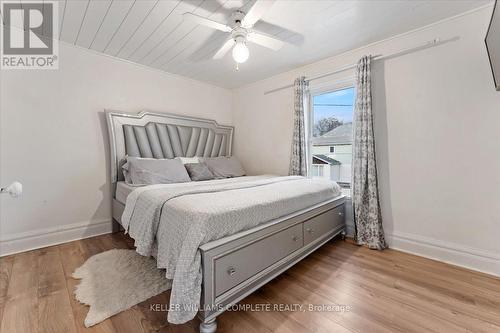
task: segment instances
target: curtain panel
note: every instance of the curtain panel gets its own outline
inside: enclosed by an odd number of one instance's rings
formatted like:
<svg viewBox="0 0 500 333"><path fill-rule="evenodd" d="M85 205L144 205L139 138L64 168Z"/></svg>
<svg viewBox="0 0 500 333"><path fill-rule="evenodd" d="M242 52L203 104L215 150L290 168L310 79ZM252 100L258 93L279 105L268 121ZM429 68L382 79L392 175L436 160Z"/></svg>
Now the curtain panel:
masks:
<svg viewBox="0 0 500 333"><path fill-rule="evenodd" d="M291 152L291 157L289 169L289 175L295 175L306 176L308 164L307 161L307 137L306 114L309 89L309 84L303 76L296 79L294 83L294 103L293 132Z"/></svg>
<svg viewBox="0 0 500 333"><path fill-rule="evenodd" d="M377 176L374 133L373 129L372 108L371 83L371 56L365 56L358 61L356 69L356 97L354 115L354 137L353 156L352 189L352 198L354 218L356 231L356 242L360 245L364 245L374 249L383 249L387 247L383 230L379 198Z"/></svg>

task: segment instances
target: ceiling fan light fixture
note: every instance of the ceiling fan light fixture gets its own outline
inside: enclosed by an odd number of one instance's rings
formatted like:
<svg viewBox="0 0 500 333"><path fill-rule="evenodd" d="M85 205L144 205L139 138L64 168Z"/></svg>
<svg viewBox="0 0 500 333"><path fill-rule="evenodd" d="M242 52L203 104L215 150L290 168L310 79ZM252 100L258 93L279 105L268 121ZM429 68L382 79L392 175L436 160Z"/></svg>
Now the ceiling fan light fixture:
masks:
<svg viewBox="0 0 500 333"><path fill-rule="evenodd" d="M222 46L221 45L212 57L214 60L221 59L232 49L232 56L237 65L246 62L249 57L249 50L247 46L247 42L254 43L269 49L276 51L284 46L285 41L266 34L252 28L268 11L276 0L254 0L252 5L247 11L235 10L228 24L221 23L193 13L187 12L183 14L186 19L189 19L198 24L230 34Z"/></svg>
<svg viewBox="0 0 500 333"><path fill-rule="evenodd" d="M247 61L249 57L249 52L248 47L247 47L245 42L241 41L238 41L233 48L232 53L233 59L238 63L243 63Z"/></svg>

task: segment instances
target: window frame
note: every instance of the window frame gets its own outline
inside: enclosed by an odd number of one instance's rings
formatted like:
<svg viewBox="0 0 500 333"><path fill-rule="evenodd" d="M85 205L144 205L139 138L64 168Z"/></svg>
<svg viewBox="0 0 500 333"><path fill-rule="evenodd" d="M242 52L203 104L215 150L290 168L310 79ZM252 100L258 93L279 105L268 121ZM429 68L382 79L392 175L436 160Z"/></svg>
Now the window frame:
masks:
<svg viewBox="0 0 500 333"><path fill-rule="evenodd" d="M312 162L313 158L312 149L314 118L314 96L320 95L350 88L354 88L354 98L353 103L355 103L356 97L357 91L356 93L355 77L347 77L347 78L325 82L310 87L309 92L309 96L307 115L307 120L308 128L307 132L308 136L306 141L307 145L308 156L307 161L307 168L308 172L307 177L312 178L312 168ZM354 104L353 106L353 113L354 111ZM353 118L353 124L354 122L354 116Z"/></svg>

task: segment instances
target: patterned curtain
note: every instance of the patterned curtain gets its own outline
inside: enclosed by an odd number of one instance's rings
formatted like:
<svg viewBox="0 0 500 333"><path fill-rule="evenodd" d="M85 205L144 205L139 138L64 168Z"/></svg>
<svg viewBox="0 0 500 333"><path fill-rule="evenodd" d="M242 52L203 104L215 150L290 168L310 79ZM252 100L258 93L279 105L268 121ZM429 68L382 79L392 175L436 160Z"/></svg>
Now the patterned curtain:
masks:
<svg viewBox="0 0 500 333"><path fill-rule="evenodd" d="M292 144L290 165L289 168L289 174L294 175L307 176L307 159L306 126L305 121L306 117L305 114L307 107L306 103L307 103L309 91L309 85L304 76L295 80L294 85L294 123Z"/></svg>
<svg viewBox="0 0 500 333"><path fill-rule="evenodd" d="M374 135L372 117L371 82L371 56L365 56L358 61L356 76L356 87L357 93L355 105L354 126L354 144L353 151L352 196L353 208L356 231L356 240L359 245L365 245L371 248L380 250L387 247L385 240L382 222L378 191Z"/></svg>

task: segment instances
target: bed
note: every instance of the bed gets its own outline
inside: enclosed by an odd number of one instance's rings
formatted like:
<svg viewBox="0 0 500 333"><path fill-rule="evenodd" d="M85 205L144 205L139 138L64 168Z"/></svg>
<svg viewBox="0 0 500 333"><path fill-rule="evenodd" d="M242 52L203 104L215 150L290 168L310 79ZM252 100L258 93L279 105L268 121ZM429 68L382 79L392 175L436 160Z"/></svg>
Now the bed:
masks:
<svg viewBox="0 0 500 333"><path fill-rule="evenodd" d="M141 254L155 256L158 267L166 269L166 278L172 279L171 305L168 316L169 322L182 323L192 318L197 313L201 320L200 332L216 332L216 316L221 313L299 261L335 236L345 232L345 198L335 186L324 181L293 176L281 177L268 175L239 177L226 179L176 184L162 184L137 187L126 184L121 169L127 156L158 158L231 156L234 129L230 126L222 126L211 120L145 111L135 114L113 111L106 111L110 143L114 230L125 229L135 241L136 251Z"/></svg>

